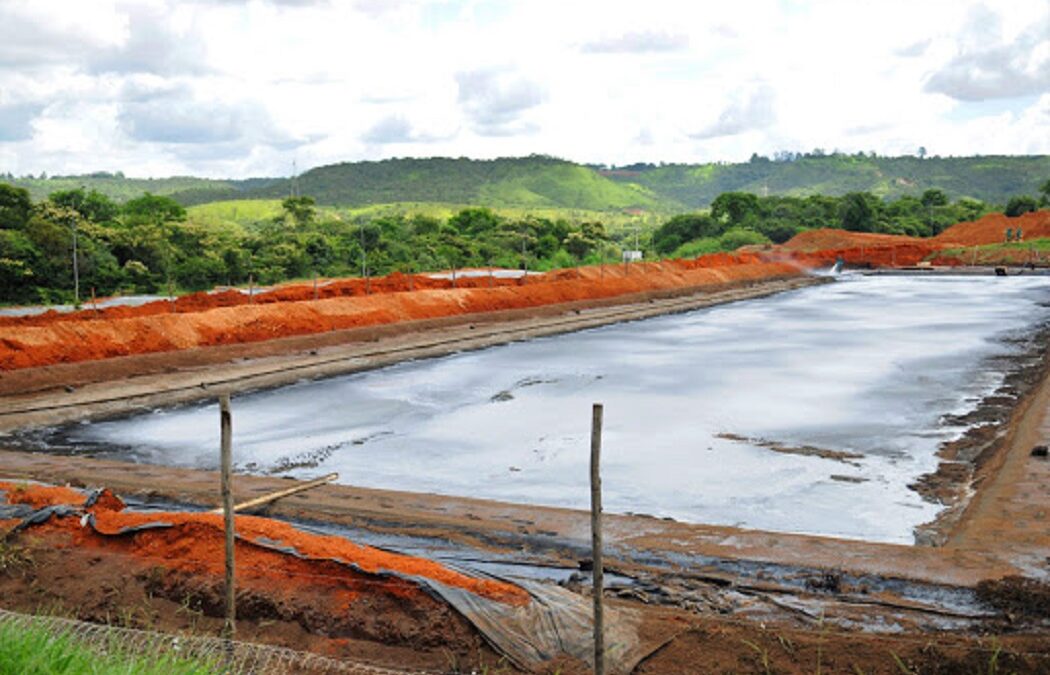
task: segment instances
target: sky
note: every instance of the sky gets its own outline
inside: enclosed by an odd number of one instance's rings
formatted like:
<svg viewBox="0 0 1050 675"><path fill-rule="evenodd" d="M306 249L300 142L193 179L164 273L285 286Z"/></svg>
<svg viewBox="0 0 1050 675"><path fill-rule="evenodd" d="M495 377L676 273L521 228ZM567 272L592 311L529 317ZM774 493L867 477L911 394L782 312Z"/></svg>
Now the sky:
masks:
<svg viewBox="0 0 1050 675"><path fill-rule="evenodd" d="M0 0L0 173L60 175L119 170L130 176L199 175L213 177L280 176L334 162L436 156L485 158L545 154L585 163L746 161L753 153L812 150L914 154L923 146L930 155L1050 154L1050 3L1046 0L737 0L730 2L559 0Z"/></svg>

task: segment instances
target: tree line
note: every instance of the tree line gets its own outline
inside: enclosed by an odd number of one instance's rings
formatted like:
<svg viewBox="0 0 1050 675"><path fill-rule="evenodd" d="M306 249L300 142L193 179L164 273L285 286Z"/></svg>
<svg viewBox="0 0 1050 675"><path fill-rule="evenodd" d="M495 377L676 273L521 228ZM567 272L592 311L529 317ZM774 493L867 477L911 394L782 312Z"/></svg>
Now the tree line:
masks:
<svg viewBox="0 0 1050 675"><path fill-rule="evenodd" d="M72 254L75 235L80 288L101 295L205 290L220 285L266 284L314 276L381 275L396 271L407 273L490 265L513 268L548 269L617 258L620 252L601 222L570 223L559 219L535 218L507 219L485 208L466 208L445 220L424 216L384 216L365 223L352 223L319 212L311 197L287 198L278 217L246 225L205 225L188 218L186 210L170 197L147 194L120 205L100 192L76 189L52 193L47 199L34 203L25 189L0 183L0 303L55 303L72 301L74 284Z"/></svg>
<svg viewBox="0 0 1050 675"><path fill-rule="evenodd" d="M919 196L903 196L893 200L884 200L869 192L852 192L839 197L812 195L806 197L774 196L761 197L747 192L726 192L715 198L709 211L674 216L653 232L652 243L657 254L679 257L732 249L748 244L784 243L803 230L817 228L839 228L852 231L927 237L934 236L955 223L974 220L997 209L992 205L978 200L965 198L951 202L941 189L928 189ZM1011 197L1003 212L1012 217L1048 205L1050 201L1050 179L1041 186L1041 200L1025 195Z"/></svg>
<svg viewBox="0 0 1050 675"><path fill-rule="evenodd" d="M503 217L486 208L466 208L444 220L419 214L383 216L366 222L348 222L329 212L319 212L312 197L285 198L280 216L244 225L207 225L190 220L184 207L171 198L147 193L121 204L95 190L75 189L55 192L35 203L25 189L0 182L0 303L56 303L72 301L74 286L72 256L74 237L81 294L152 293L205 290L220 285L267 284L316 276L377 275L487 266L541 270L618 260L624 248L634 248L636 238L648 256L684 257L735 249L746 244L783 243L805 228L840 227L852 231L931 236L957 222L976 219L994 208L972 198L950 202L943 191L934 189L888 202L864 191L841 196L762 197L746 192L725 192L715 199L709 211L673 216L653 232L621 231L612 235L601 222L572 223L564 219ZM1007 215L1017 215L1050 203L1049 180L1042 186L1042 197L1018 196L1006 204Z"/></svg>

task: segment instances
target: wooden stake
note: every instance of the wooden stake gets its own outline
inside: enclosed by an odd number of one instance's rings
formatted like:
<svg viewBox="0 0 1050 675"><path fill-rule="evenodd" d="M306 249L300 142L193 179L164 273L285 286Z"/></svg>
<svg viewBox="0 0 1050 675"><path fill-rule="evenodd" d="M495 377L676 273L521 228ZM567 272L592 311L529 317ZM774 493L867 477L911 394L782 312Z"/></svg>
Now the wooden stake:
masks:
<svg viewBox="0 0 1050 675"><path fill-rule="evenodd" d="M592 553L593 566L594 670L595 675L604 675L603 593L602 518L600 464L601 441L603 417L603 404L593 404L592 415L590 469L591 501Z"/></svg>
<svg viewBox="0 0 1050 675"><path fill-rule="evenodd" d="M221 456L221 489L223 506L225 537L225 623L223 633L225 639L232 640L235 633L234 523L234 513L231 481L232 465L232 420L229 394L222 394L220 398ZM229 644L228 649L233 647Z"/></svg>
<svg viewBox="0 0 1050 675"><path fill-rule="evenodd" d="M232 509L235 513L267 504L287 496L293 495L334 481L338 479L338 473L331 473L322 477L288 488L265 495L234 505ZM224 508L220 507L211 511L210 513L224 513Z"/></svg>
<svg viewBox="0 0 1050 675"><path fill-rule="evenodd" d="M254 279L253 274L249 274L249 304L253 304L254 290Z"/></svg>
<svg viewBox="0 0 1050 675"><path fill-rule="evenodd" d="M91 288L91 296L92 306L95 314L97 315L99 311L98 309L95 289L93 285Z"/></svg>
<svg viewBox="0 0 1050 675"><path fill-rule="evenodd" d="M313 299L316 300L318 299L318 283L317 274L315 270L313 277Z"/></svg>

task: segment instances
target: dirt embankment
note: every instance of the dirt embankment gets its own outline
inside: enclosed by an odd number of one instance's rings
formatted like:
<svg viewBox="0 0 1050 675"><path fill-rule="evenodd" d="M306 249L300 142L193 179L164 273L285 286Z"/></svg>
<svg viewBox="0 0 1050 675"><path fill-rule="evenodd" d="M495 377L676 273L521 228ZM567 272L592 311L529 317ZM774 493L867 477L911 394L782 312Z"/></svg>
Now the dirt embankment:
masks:
<svg viewBox="0 0 1050 675"><path fill-rule="evenodd" d="M938 235L927 239L903 236L856 232L834 229L818 229L802 232L774 251L798 261L810 264L829 264L840 258L848 264L865 267L883 267L912 266L924 261L939 266L960 266L974 263L973 256L943 255L944 250L1000 243L1004 241L1007 228L1013 231L1020 229L1025 240L1050 237L1050 210L1044 210L1009 219L1001 213L990 214L976 221L959 223L950 227ZM1015 257L1017 263L1029 262L1027 251L1017 251ZM1010 261L996 259L996 264Z"/></svg>
<svg viewBox="0 0 1050 675"><path fill-rule="evenodd" d="M122 308L114 315L109 309L96 316L92 312L13 319L0 324L0 371L210 346L247 343L354 328L608 298L669 289L713 290L733 284L801 276L799 263L762 261L756 256L719 254L698 259L565 270L527 279L508 282L483 277L459 281L457 288L435 288L403 292L404 278L398 275L371 281L373 293L312 300L313 287L282 288L271 301L206 308L185 313L157 314L150 305L135 309ZM227 295L209 296L190 297L201 304L230 301ZM355 281L329 287L334 294L341 288L352 289L363 282ZM312 299L297 299L300 291Z"/></svg>
<svg viewBox="0 0 1050 675"><path fill-rule="evenodd" d="M444 650L474 660L485 657L476 629L456 611L413 580L427 578L512 607L529 603L529 595L518 587L496 580L471 577L430 560L388 552L336 537L313 534L267 518L238 515L236 522L237 615L242 623L277 623L274 633L288 639L285 646L319 648L330 655L357 656L346 647L351 641L377 653L390 648L422 653ZM135 626L165 605L154 598L178 605L185 618L222 617L224 605L223 516L181 512L131 512L108 490L86 500L84 494L68 488L0 482L0 496L7 504L72 509L74 513L56 514L7 539L7 549L26 551L25 542L43 541L63 554L50 565L66 571L66 582L56 578L55 592L61 600L77 603L79 617L108 623L119 617ZM18 571L19 565L10 565L0 563L0 581L6 606L20 607L40 593L33 585L4 583L5 572ZM107 584L116 576L123 580L117 594ZM19 521L7 521L0 533L2 539ZM27 557L34 560L42 552L35 548ZM127 593L133 603L120 602Z"/></svg>
<svg viewBox="0 0 1050 675"><path fill-rule="evenodd" d="M116 307L65 314L54 312L28 317L0 317L0 371L222 345L242 344L356 328L612 298L673 289L711 290L735 284L801 276L806 268L829 265L839 259L858 267L906 267L930 260L941 265L960 265L968 262L940 253L945 249L1003 241L1006 228L1021 228L1027 237L1050 236L1050 211L1045 210L1010 219L995 213L972 223L959 223L931 240L828 229L805 231L782 246L733 254L712 254L695 259L571 269L517 279L482 276L440 280L429 276L393 274L383 278L334 280L320 285L292 283L252 297L237 291L192 294L173 301L159 301L136 307Z"/></svg>

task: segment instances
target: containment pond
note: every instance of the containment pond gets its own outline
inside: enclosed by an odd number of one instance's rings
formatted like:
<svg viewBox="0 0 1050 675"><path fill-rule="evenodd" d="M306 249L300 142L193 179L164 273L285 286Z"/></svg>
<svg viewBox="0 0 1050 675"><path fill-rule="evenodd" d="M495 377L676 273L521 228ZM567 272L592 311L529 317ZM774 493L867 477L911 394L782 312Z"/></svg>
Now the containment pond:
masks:
<svg viewBox="0 0 1050 675"><path fill-rule="evenodd" d="M1050 320L1050 278L1040 277L980 278L846 275L835 282L772 297L394 366L369 372L234 397L234 459L239 470L306 477L337 470L346 484L580 508L587 508L590 407L593 402L605 403L603 473L605 509L704 523L909 543L915 526L933 519L939 509L907 487L920 475L936 470L938 446L964 431L941 421L944 415L965 413L1000 384L1019 336ZM34 440L53 449L169 465L215 468L218 456L218 412L212 403L51 430Z"/></svg>

